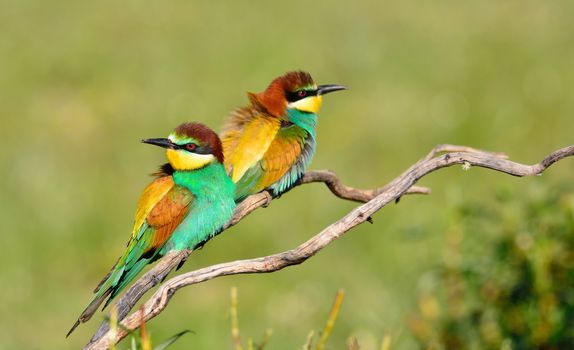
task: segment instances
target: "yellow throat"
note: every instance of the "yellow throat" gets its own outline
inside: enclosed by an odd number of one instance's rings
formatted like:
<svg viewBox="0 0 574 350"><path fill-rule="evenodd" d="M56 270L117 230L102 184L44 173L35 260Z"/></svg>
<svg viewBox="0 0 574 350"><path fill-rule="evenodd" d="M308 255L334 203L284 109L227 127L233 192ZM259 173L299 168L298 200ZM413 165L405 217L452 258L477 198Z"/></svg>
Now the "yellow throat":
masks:
<svg viewBox="0 0 574 350"><path fill-rule="evenodd" d="M293 108L305 112L317 114L321 107L322 101L322 95L316 96L310 96L294 102L288 103L288 108Z"/></svg>
<svg viewBox="0 0 574 350"><path fill-rule="evenodd" d="M169 149L165 152L169 162L174 169L181 171L198 169L203 167L210 163L215 159L214 155L210 154L197 154L188 152L181 150L177 150Z"/></svg>

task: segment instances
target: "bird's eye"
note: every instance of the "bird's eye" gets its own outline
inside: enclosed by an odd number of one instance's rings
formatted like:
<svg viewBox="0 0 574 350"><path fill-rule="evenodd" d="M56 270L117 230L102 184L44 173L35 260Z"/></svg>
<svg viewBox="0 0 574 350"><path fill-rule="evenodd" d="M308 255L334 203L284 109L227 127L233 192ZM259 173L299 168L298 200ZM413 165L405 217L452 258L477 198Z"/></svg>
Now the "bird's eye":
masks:
<svg viewBox="0 0 574 350"><path fill-rule="evenodd" d="M299 97L305 97L307 93L305 90L299 90L301 91L297 91L299 92L297 93Z"/></svg>
<svg viewBox="0 0 574 350"><path fill-rule="evenodd" d="M194 151L196 148L197 147L196 144L193 143L189 143L185 145L186 150L190 151Z"/></svg>

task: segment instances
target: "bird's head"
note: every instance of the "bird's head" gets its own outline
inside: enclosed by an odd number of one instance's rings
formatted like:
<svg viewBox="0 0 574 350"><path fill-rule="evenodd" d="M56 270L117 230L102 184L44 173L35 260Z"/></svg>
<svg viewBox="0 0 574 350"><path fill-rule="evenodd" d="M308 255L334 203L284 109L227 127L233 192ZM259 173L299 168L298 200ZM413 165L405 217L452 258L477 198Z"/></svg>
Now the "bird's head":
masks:
<svg viewBox="0 0 574 350"><path fill-rule="evenodd" d="M346 89L346 87L341 85L316 85L309 73L301 71L289 72L273 80L264 92L258 93L248 93L252 102L265 108L273 116L280 117L284 115L287 109L293 109L308 113L318 113L322 103L322 96L328 93Z"/></svg>
<svg viewBox="0 0 574 350"><path fill-rule="evenodd" d="M170 134L168 138L155 138L142 140L142 142L166 148L166 153L169 163L174 170L179 171L193 170L201 168L211 163L216 162L223 163L224 160L221 141L218 136L214 131L202 124L198 123L184 123L179 126Z"/></svg>

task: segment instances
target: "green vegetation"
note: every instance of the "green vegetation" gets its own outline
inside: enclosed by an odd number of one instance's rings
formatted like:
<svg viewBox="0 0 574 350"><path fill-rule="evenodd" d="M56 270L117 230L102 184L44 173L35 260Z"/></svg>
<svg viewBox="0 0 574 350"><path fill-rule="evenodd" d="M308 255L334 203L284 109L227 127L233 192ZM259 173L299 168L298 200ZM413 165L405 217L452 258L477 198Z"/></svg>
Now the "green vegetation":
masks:
<svg viewBox="0 0 574 350"><path fill-rule="evenodd" d="M106 314L98 313L67 340L63 337L91 296L91 291L121 254L130 235L136 199L158 164L164 161L163 152L138 144L143 137L165 137L174 126L185 120L197 120L219 129L228 111L246 102L245 90L262 90L273 77L292 69L307 69L319 83L342 83L352 89L326 99L319 120L317 153L312 167L334 169L346 183L363 188L383 185L439 143L452 143L505 152L516 161L535 162L549 152L573 142L574 112L574 2L566 0L546 1L383 1L322 2L297 0L285 2L143 1L0 0L0 223L0 277L0 349L77 349L86 343ZM542 200L555 184L572 182L573 160L565 160L540 177L520 179L482 169L463 171L458 167L439 171L422 181L434 191L431 196L408 196L374 216L374 225L363 225L305 263L273 274L225 277L181 290L163 314L148 324L158 342L187 327L195 331L168 349L229 349L228 292L232 285L241 291L242 333L260 335L262 324L273 329L273 350L300 348L307 333L324 322L334 290L345 288L345 303L328 343L334 347L355 336L362 349L378 349L383 335L392 335L392 349L413 349L419 344L406 325L418 307L421 280L430 269L441 267L451 243L451 226L462 216L457 208L478 201L486 208L497 206L497 191L512 193L505 210L518 210L524 197L511 198L518 193L539 193ZM293 247L350 210L354 204L335 199L322 185L306 185L289 193L210 242L187 261L183 271L231 260L266 255ZM495 219L475 247L486 250L496 244L485 238L501 229ZM130 347L127 341L117 348Z"/></svg>
<svg viewBox="0 0 574 350"><path fill-rule="evenodd" d="M420 302L421 316L411 322L412 328L423 346L432 344L441 349L567 349L574 347L574 188L571 184L525 195L514 193L501 194L496 202L472 201L460 206L448 231L449 243L444 265L426 277Z"/></svg>

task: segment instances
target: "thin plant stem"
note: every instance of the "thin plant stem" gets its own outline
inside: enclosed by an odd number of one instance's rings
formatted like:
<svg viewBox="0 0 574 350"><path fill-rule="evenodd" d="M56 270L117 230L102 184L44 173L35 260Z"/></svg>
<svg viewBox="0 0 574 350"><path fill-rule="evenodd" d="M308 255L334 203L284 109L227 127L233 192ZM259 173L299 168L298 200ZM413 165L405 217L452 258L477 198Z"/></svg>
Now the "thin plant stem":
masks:
<svg viewBox="0 0 574 350"><path fill-rule="evenodd" d="M383 338L381 345L381 350L390 350L391 341L391 337L390 334L386 334Z"/></svg>
<svg viewBox="0 0 574 350"><path fill-rule="evenodd" d="M324 349L324 348L333 328L340 310L340 308L344 298L344 290L340 289L337 293L327 321L324 327L323 331L316 347L316 350L320 350Z"/></svg>
<svg viewBox="0 0 574 350"><path fill-rule="evenodd" d="M307 336L307 338L305 343L303 346L303 350L310 350L311 348L314 336L314 332L312 329Z"/></svg>
<svg viewBox="0 0 574 350"><path fill-rule="evenodd" d="M238 320L238 314L237 307L238 303L237 288L232 286L230 294L231 302L230 310L231 326L231 335L232 345L234 350L244 350L241 344L241 340L239 331Z"/></svg>

